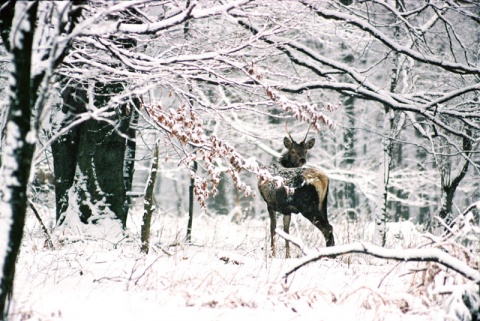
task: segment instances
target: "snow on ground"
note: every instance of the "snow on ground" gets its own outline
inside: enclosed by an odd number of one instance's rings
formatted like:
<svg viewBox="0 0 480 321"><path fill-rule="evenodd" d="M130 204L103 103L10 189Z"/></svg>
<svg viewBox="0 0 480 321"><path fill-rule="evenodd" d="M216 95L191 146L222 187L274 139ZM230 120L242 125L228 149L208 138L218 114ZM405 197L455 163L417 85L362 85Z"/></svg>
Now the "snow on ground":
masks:
<svg viewBox="0 0 480 321"><path fill-rule="evenodd" d="M301 269L285 280L284 274L298 264L300 259L268 258L267 233L268 219L245 219L239 224L231 222L231 217L199 215L194 218L193 245L182 244L186 229L186 218L173 217L164 213L155 217L152 230L152 248L148 255L140 254L139 233L142 213L138 208L128 224L127 237L107 222L102 226L83 230L79 227L55 232L56 250L44 248L44 237L34 217L29 218L18 264L13 303L10 310L12 320L158 320L168 317L177 320L398 320L446 320L457 312L451 295L443 293L433 280L444 277L444 282L468 283L458 275L453 277L436 264L387 262L359 255L352 255L334 259L324 259ZM320 233L299 218L293 232L305 239L311 248L322 246L323 238ZM335 230L337 241L344 243L363 233L368 234L368 226L363 230L351 226ZM407 239L397 236L401 228L392 228L396 234L391 238L409 244L419 242L413 225L408 223ZM43 208L42 215L51 225L54 213ZM283 247L283 240L279 240L279 248Z"/></svg>

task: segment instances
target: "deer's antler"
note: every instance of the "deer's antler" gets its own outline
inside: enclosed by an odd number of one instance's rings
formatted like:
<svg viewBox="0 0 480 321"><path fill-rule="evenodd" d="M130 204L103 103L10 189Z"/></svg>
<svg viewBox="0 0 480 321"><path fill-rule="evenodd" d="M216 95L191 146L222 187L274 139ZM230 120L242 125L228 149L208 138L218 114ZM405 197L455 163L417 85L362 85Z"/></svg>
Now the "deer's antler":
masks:
<svg viewBox="0 0 480 321"><path fill-rule="evenodd" d="M308 128L304 139L303 142L305 142L308 135L309 131L311 127L311 125L310 123Z"/></svg>
<svg viewBox="0 0 480 321"><path fill-rule="evenodd" d="M285 125L285 128L286 132L290 138L292 142L293 141L294 141L289 131L288 130L288 120Z"/></svg>

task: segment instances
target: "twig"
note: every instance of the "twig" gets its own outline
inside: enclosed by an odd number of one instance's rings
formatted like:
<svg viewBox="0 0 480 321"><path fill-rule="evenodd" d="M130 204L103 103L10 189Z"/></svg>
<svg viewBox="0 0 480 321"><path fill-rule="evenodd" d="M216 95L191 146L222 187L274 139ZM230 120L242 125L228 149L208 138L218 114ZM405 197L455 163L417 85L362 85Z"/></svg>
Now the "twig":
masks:
<svg viewBox="0 0 480 321"><path fill-rule="evenodd" d="M480 201L478 201L474 203L469 206L463 211L461 215L464 216L470 212L471 211L475 209L475 208L480 209Z"/></svg>
<svg viewBox="0 0 480 321"><path fill-rule="evenodd" d="M173 254L168 251L165 249L159 244L155 244L156 247L160 249L163 253L170 257L173 255Z"/></svg>
<svg viewBox="0 0 480 321"><path fill-rule="evenodd" d="M42 230L45 235L46 239L46 245L47 245L49 249L55 249L51 238L48 232L48 230L44 224L38 212L33 203L29 200L28 199L28 203L30 207L34 213L35 216L39 222L41 226Z"/></svg>
<svg viewBox="0 0 480 321"><path fill-rule="evenodd" d="M444 227L445 231L442 236L443 236L446 238L450 237L448 236L451 235L455 235L455 234L452 228L453 226L453 224L447 224L442 218L438 216L434 216L435 219Z"/></svg>
<svg viewBox="0 0 480 321"><path fill-rule="evenodd" d="M145 275L146 275L147 271L151 269L154 264L162 257L158 256L152 263L147 266L144 270L136 279L134 283L134 285L137 285L141 278Z"/></svg>
<svg viewBox="0 0 480 321"><path fill-rule="evenodd" d="M445 230L444 237L447 238L451 236L455 236L454 229L455 225L457 225L460 219L461 224L463 222L462 221L467 215L468 214L475 209L480 209L480 201L471 204L459 215L449 224L447 224L444 220L437 216L435 218L444 226ZM464 226L460 224L459 229L460 229Z"/></svg>
<svg viewBox="0 0 480 321"><path fill-rule="evenodd" d="M399 262L397 263L384 275L383 276L380 280L379 284L378 284L377 288L381 288L380 287L385 279L386 279L388 275L394 271L401 263L402 262Z"/></svg>
<svg viewBox="0 0 480 321"><path fill-rule="evenodd" d="M286 240L292 243L300 249L305 256L306 256L312 253L312 251L306 247L302 240L299 238L286 233L282 229L278 228L276 228L275 232L281 237Z"/></svg>

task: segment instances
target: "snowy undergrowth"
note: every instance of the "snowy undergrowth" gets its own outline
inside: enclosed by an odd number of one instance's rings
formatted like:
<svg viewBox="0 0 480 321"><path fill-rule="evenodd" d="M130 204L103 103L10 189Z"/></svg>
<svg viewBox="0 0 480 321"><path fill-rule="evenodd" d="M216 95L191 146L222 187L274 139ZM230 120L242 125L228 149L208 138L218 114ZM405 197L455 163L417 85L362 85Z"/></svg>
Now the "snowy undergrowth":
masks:
<svg viewBox="0 0 480 321"><path fill-rule="evenodd" d="M240 224L232 223L228 216L195 215L192 245L184 245L186 218L173 217L166 213L155 216L152 228L152 246L149 255L141 254L138 234L141 223L141 209L137 209L129 219L128 229L124 234L116 228L114 221L85 229L73 228L52 234L57 248L52 251L44 247L45 239L36 219L30 215L18 265L15 291L10 320L155 320L166 317L173 317L177 320L264 320L271 317L277 320L445 320L468 319L469 312L463 301L466 294L475 292L476 285L434 263L405 263L391 262L358 255L351 255L334 259L325 259L302 268L287 279L283 275L299 263L300 259L268 258L268 219L245 219ZM390 247L411 247L425 240L411 223L391 224L389 239ZM334 222L335 234L338 244L369 238L369 224ZM299 216L291 232L302 238L311 249L323 246L323 236ZM54 213L47 209L42 209L41 213L46 221L53 220ZM283 248L284 240L278 240L279 248Z"/></svg>

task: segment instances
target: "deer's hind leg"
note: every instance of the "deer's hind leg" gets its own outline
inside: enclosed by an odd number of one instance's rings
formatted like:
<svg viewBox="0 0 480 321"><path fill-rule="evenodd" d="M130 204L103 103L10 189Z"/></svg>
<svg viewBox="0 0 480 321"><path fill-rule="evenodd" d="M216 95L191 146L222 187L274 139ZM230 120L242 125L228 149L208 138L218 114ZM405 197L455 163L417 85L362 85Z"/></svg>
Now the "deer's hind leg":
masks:
<svg viewBox="0 0 480 321"><path fill-rule="evenodd" d="M332 225L328 222L328 218L319 211L315 211L313 212L314 213L310 212L305 213L304 217L308 219L316 228L320 230L324 237L326 242L326 247L334 246L335 244Z"/></svg>
<svg viewBox="0 0 480 321"><path fill-rule="evenodd" d="M320 213L315 219L312 223L321 231L324 236L326 243L326 247L334 246L335 242L333 233L333 229L332 225L328 222L328 218Z"/></svg>

